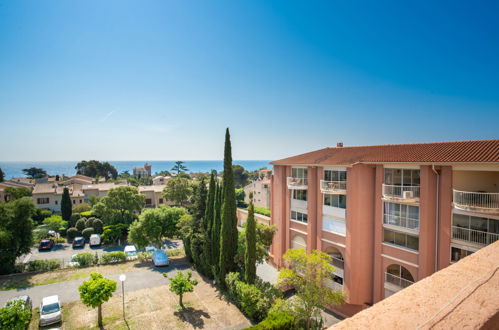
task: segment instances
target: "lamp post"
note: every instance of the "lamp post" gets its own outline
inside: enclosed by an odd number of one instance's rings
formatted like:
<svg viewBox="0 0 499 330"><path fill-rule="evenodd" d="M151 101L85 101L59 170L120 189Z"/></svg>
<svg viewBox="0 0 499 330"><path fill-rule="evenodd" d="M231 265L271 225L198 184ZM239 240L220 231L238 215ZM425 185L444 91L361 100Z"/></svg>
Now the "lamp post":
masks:
<svg viewBox="0 0 499 330"><path fill-rule="evenodd" d="M125 321L125 306L124 289L124 283L126 279L126 275L125 274L121 274L119 277L120 282L121 280L122 287L122 291L123 307L123 318Z"/></svg>

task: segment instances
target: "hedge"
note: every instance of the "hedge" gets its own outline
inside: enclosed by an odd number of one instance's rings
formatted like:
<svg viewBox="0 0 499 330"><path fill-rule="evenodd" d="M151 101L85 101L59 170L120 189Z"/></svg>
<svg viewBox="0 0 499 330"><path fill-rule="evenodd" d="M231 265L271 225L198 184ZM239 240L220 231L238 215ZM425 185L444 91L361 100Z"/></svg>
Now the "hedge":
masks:
<svg viewBox="0 0 499 330"><path fill-rule="evenodd" d="M95 261L95 258L93 254L91 253L81 253L79 254L78 254L72 258L73 261L78 262L80 268L81 267L85 267L93 265Z"/></svg>
<svg viewBox="0 0 499 330"><path fill-rule="evenodd" d="M268 314L265 320L254 326L247 328L249 330L289 330L296 329L295 320L294 316L288 313L282 312L272 312Z"/></svg>
<svg viewBox="0 0 499 330"><path fill-rule="evenodd" d="M262 207L254 206L254 211L255 213L270 217L271 216L270 209Z"/></svg>
<svg viewBox="0 0 499 330"><path fill-rule="evenodd" d="M25 266L25 271L31 272L38 271L46 271L55 270L61 268L61 261L58 259L49 259L45 260L37 260L29 261Z"/></svg>
<svg viewBox="0 0 499 330"><path fill-rule="evenodd" d="M122 251L114 251L116 252L112 252L104 253L101 258L102 264L113 263L125 262L127 259L127 258L126 254Z"/></svg>

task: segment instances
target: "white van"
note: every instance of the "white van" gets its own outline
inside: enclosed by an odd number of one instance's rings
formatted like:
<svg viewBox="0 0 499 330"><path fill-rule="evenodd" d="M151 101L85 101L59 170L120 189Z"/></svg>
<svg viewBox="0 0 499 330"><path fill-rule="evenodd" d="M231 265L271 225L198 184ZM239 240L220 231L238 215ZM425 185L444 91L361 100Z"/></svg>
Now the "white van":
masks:
<svg viewBox="0 0 499 330"><path fill-rule="evenodd" d="M101 236L98 234L92 234L90 237L89 242L90 246L99 246L101 243Z"/></svg>

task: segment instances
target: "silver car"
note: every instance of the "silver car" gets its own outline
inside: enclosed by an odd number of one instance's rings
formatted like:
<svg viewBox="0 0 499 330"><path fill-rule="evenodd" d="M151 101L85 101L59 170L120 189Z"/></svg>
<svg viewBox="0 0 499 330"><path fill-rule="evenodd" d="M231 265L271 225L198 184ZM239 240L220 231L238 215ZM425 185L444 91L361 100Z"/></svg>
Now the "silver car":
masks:
<svg viewBox="0 0 499 330"><path fill-rule="evenodd" d="M39 325L44 326L61 322L62 318L61 309L61 305L58 296L54 295L55 296L44 297L41 304L40 308L40 312Z"/></svg>

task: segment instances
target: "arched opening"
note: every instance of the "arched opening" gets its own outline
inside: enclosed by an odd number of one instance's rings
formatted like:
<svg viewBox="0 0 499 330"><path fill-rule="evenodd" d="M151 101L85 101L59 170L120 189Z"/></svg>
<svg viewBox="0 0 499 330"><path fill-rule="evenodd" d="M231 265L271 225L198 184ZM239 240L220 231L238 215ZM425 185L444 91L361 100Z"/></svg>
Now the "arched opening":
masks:
<svg viewBox="0 0 499 330"><path fill-rule="evenodd" d="M392 264L387 267L385 274L385 298L390 296L395 293L409 286L415 282L413 277L409 270L402 266L397 264Z"/></svg>
<svg viewBox="0 0 499 330"><path fill-rule="evenodd" d="M306 252L306 248L307 248L305 239L298 235L297 235L295 236L294 236L291 242L291 249L305 249Z"/></svg>
<svg viewBox="0 0 499 330"><path fill-rule="evenodd" d="M343 290L344 276L344 261L343 257L341 253L337 248L333 247L327 247L325 253L331 257L331 263L334 267L333 276L332 282L330 286L335 289L339 290Z"/></svg>

